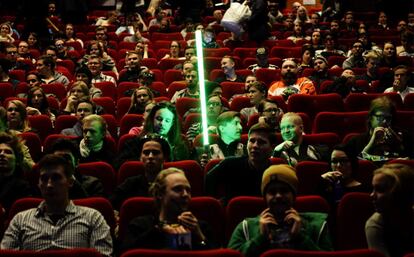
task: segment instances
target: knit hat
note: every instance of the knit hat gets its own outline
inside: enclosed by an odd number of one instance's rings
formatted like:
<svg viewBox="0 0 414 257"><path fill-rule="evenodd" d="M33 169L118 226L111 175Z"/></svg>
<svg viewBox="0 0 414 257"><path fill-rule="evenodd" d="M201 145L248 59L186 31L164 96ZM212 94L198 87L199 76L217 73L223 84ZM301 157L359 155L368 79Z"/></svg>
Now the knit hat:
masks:
<svg viewBox="0 0 414 257"><path fill-rule="evenodd" d="M316 57L315 55L315 60L319 59L326 63L327 65L328 63L328 62L326 58L321 55L317 55Z"/></svg>
<svg viewBox="0 0 414 257"><path fill-rule="evenodd" d="M277 165L273 165L266 169L263 175L262 180L261 190L263 195L265 193L264 191L266 187L270 182L275 181L280 181L285 183L289 185L294 193L296 194L299 182L294 168L286 164L281 164Z"/></svg>

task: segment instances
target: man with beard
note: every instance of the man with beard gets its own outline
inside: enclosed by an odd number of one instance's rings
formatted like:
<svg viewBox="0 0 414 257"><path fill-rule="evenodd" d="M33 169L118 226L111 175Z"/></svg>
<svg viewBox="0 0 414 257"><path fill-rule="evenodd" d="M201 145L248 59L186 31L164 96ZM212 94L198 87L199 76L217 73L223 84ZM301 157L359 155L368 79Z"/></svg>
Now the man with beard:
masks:
<svg viewBox="0 0 414 257"><path fill-rule="evenodd" d="M261 190L267 207L259 216L252 218L247 218L238 225L232 235L228 247L240 251L245 257L257 256L269 249L282 249L286 248L291 249L315 251L328 251L332 249L327 223L327 214L318 212L300 213L293 208L296 197L299 182L294 168L284 164L270 166L264 173L262 179Z"/></svg>
<svg viewBox="0 0 414 257"><path fill-rule="evenodd" d="M280 123L280 129L282 138L284 141L275 147L274 150L273 156L285 159L288 164L292 166L296 166L298 162L303 161L321 161L322 159L326 159L322 153L321 149L318 148L312 145L309 145L303 142L303 132L304 128L302 119L297 113L289 112L284 114Z"/></svg>
<svg viewBox="0 0 414 257"><path fill-rule="evenodd" d="M298 68L296 62L292 59L288 59L283 62L281 72L282 80L276 82L271 85L268 91L268 95L275 96L282 95L286 101L290 95L299 93L302 94L315 95L316 93L315 88L311 80L305 77L298 78Z"/></svg>
<svg viewBox="0 0 414 257"><path fill-rule="evenodd" d="M139 172L139 174L128 178L116 188L111 198L111 202L116 210L119 210L123 202L130 197L141 196L150 196L148 191L150 183L153 183L156 177L163 168L163 163L170 160L170 147L167 141L158 135L153 134L149 134L146 136L141 138L137 138L138 141L137 146L137 151L139 154L138 158L143 164L144 170Z"/></svg>
<svg viewBox="0 0 414 257"><path fill-rule="evenodd" d="M227 203L231 198L244 195L247 196L260 196L260 183L264 170L272 164L269 159L276 142L276 134L267 124L259 123L252 126L249 131L249 136L247 146L248 155L239 157L227 157L206 174L206 194L219 198L220 197L224 203ZM224 192L221 196L217 193L221 191Z"/></svg>
<svg viewBox="0 0 414 257"><path fill-rule="evenodd" d="M156 177L149 190L154 199L155 204L158 212L154 215L136 217L128 224L128 230L121 247L122 251L134 248L163 249L192 250L208 249L211 241L210 233L207 230L208 227L206 223L198 220L189 209L189 204L191 200L191 187L183 171L175 168L171 168L161 171Z"/></svg>
<svg viewBox="0 0 414 257"><path fill-rule="evenodd" d="M177 90L171 99L171 103L175 104L179 98L185 97L192 98L199 98L199 92L198 77L198 73L196 69L196 67L194 70L190 71L186 74L184 75L185 81L188 87L178 91Z"/></svg>
<svg viewBox="0 0 414 257"><path fill-rule="evenodd" d="M394 68L394 79L393 86L388 88L384 91L384 93L395 92L397 92L401 97L404 102L404 97L410 93L414 93L414 87L409 87L409 85L413 85L412 83L410 84L409 69L405 66L401 65Z"/></svg>
<svg viewBox="0 0 414 257"><path fill-rule="evenodd" d="M314 71L312 75L309 78L313 83L317 91L319 91L321 85L324 81L329 80L334 80L334 76L330 75L328 72L329 68L327 59L321 55L315 57L314 64Z"/></svg>

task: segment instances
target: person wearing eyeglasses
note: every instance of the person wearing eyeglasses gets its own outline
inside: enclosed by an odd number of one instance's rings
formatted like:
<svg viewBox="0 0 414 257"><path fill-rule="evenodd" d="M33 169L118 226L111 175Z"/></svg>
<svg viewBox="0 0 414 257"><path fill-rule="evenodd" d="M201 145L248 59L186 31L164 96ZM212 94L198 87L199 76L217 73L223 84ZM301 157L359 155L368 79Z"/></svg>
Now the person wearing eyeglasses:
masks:
<svg viewBox="0 0 414 257"><path fill-rule="evenodd" d="M258 122L261 123L267 124L274 132L280 132L280 121L283 115L283 110L279 107L277 102L273 100L269 99L264 99L259 103L258 108L259 117Z"/></svg>
<svg viewBox="0 0 414 257"><path fill-rule="evenodd" d="M358 161L357 156L353 155L351 151L344 145L335 145L333 148L330 158L330 171L323 173L318 187L319 194L327 200L327 201L334 209L345 194L351 192L369 192L370 190L369 186L357 180L356 177L358 170Z"/></svg>
<svg viewBox="0 0 414 257"><path fill-rule="evenodd" d="M18 49L14 44L10 43L4 43L5 45L3 49L5 49L5 54L4 58L10 61L11 62L10 69L10 70L14 70L18 69L20 70L24 70L27 72L29 72L31 70L31 66L21 60L19 60L19 56Z"/></svg>
<svg viewBox="0 0 414 257"><path fill-rule="evenodd" d="M281 136L284 141L275 147L273 153L273 157L278 157L286 160L288 164L294 167L301 161L321 161L326 159L323 151L323 147L316 146L310 145L303 141L304 127L302 118L296 113L290 112L284 114L280 123Z"/></svg>
<svg viewBox="0 0 414 257"><path fill-rule="evenodd" d="M175 104L179 98L185 97L190 98L199 98L200 93L199 92L198 76L198 72L196 68L194 70L190 71L184 75L186 84L187 84L187 88L177 91L175 93L171 99L171 103Z"/></svg>
<svg viewBox="0 0 414 257"><path fill-rule="evenodd" d="M413 158L414 156L413 142L411 136L401 128L399 128L395 125L396 117L396 107L390 99L385 96L383 97L377 98L372 101L368 113L368 121L367 119L368 128L367 132L358 135L350 139L346 146L356 152L354 153L361 158L375 162L379 164L383 163L389 160L400 158Z"/></svg>

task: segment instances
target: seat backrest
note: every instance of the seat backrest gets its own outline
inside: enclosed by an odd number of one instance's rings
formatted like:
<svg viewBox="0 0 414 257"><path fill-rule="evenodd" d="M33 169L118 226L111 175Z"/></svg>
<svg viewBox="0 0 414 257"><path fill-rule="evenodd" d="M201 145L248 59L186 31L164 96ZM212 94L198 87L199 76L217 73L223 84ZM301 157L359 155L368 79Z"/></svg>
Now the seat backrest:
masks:
<svg viewBox="0 0 414 257"><path fill-rule="evenodd" d="M64 98L65 98L67 94L67 90L65 86L61 83L53 83L49 84L42 84L41 86L45 93L47 95L51 94L58 98L60 101Z"/></svg>
<svg viewBox="0 0 414 257"><path fill-rule="evenodd" d="M116 101L117 97L117 90L115 84L109 81L105 81L101 82L98 82L94 83L94 86L98 88L102 91L102 96L105 97L109 97Z"/></svg>
<svg viewBox="0 0 414 257"><path fill-rule="evenodd" d="M313 128L312 132L315 133L329 132L333 132L337 134L341 138L350 133L364 133L367 129L366 123L368 115L368 111L363 111L361 112L321 112L317 114L314 120Z"/></svg>
<svg viewBox="0 0 414 257"><path fill-rule="evenodd" d="M177 113L180 117L183 117L186 112L191 108L194 108L199 107L199 99L195 98L190 98L185 97L177 99L176 105L176 109Z"/></svg>
<svg viewBox="0 0 414 257"><path fill-rule="evenodd" d="M217 249L198 251L188 251L166 250L140 249L129 250L120 256L122 257L218 257L216 256L225 257L242 257L243 255L238 251L230 249L224 248Z"/></svg>
<svg viewBox="0 0 414 257"><path fill-rule="evenodd" d="M414 111L414 93L409 93L411 94L406 95L404 99L404 108L405 110L409 110Z"/></svg>
<svg viewBox="0 0 414 257"><path fill-rule="evenodd" d="M30 154L32 158L35 162L39 161L42 156L42 142L40 138L36 133L30 132L24 132L17 135L24 140L24 143L29 149Z"/></svg>
<svg viewBox="0 0 414 257"><path fill-rule="evenodd" d="M88 163L82 163L78 165L78 170L81 174L95 177L99 179L102 183L104 188L104 191L107 196L110 196L115 188L116 182L116 174L114 170L111 165L105 162L92 162Z"/></svg>
<svg viewBox="0 0 414 257"><path fill-rule="evenodd" d="M395 124L399 129L406 130L410 137L413 138L414 138L414 110L406 111L402 111L398 110L397 113L395 120Z"/></svg>
<svg viewBox="0 0 414 257"><path fill-rule="evenodd" d="M185 175L189 182L191 186L192 197L193 196L200 196L204 195L204 173L201 167L197 161L191 160L185 160L181 161L169 162L164 163L164 168L174 167L180 169L184 171Z"/></svg>
<svg viewBox="0 0 414 257"><path fill-rule="evenodd" d="M120 82L117 87L117 95L119 100L120 98L129 96L132 94L125 94L126 92L131 93L133 92L133 89L135 89L139 87L141 85L137 82L133 82L125 81L124 82Z"/></svg>
<svg viewBox="0 0 414 257"><path fill-rule="evenodd" d="M11 83L7 82L1 82L0 85L0 101L4 101L5 99L9 97L13 97L15 96L15 92Z"/></svg>
<svg viewBox="0 0 414 257"><path fill-rule="evenodd" d="M56 118L55 125L55 131L56 133L60 133L63 129L72 127L76 124L78 120L76 116L70 115L60 115Z"/></svg>
<svg viewBox="0 0 414 257"><path fill-rule="evenodd" d="M96 98L93 98L92 101L96 103L95 104L103 107L105 114L108 114L115 115L115 104L114 100L116 100L116 98L112 97L100 97Z"/></svg>
<svg viewBox="0 0 414 257"><path fill-rule="evenodd" d="M230 105L230 109L234 111L240 112L241 109L248 107L252 107L254 105L250 102L250 98L245 96L238 96L234 98Z"/></svg>
<svg viewBox="0 0 414 257"><path fill-rule="evenodd" d="M117 100L117 119L119 122L122 118L128 111L130 107L131 103L131 97L122 97Z"/></svg>
<svg viewBox="0 0 414 257"><path fill-rule="evenodd" d="M279 249L272 249L264 253L259 257L320 257L318 256L327 257L356 257L354 256L363 257L384 257L384 255L377 251L369 249L361 249L345 251L331 251L327 252L319 251L305 251L301 250Z"/></svg>
<svg viewBox="0 0 414 257"><path fill-rule="evenodd" d="M46 115L36 115L32 116L28 116L28 119L30 127L38 134L41 140L44 140L48 135L53 134L54 130L50 117Z"/></svg>
<svg viewBox="0 0 414 257"><path fill-rule="evenodd" d="M322 174L330 170L329 164L325 162L307 161L301 161L296 166L296 173L299 181L299 185L297 195L313 195L318 194L317 188Z"/></svg>
<svg viewBox="0 0 414 257"><path fill-rule="evenodd" d="M280 70L278 69L274 70L270 69L266 69L262 68L257 70L256 73L257 80L263 82L267 85L268 89L271 86L272 82L280 80L281 78Z"/></svg>
<svg viewBox="0 0 414 257"><path fill-rule="evenodd" d="M370 107L371 101L379 97L386 96L394 103L397 109L402 109L403 105L401 96L397 93L372 93L368 94L360 93L350 93L344 100L345 111L368 111Z"/></svg>
<svg viewBox="0 0 414 257"><path fill-rule="evenodd" d="M312 120L316 115L318 113L322 111L340 112L344 111L343 101L340 95L336 94L311 95L310 95L300 94L294 94L289 97L288 106L288 112L303 112L308 114Z"/></svg>
<svg viewBox="0 0 414 257"><path fill-rule="evenodd" d="M119 136L123 136L121 135L127 134L132 127L138 127L142 125L144 121L144 118L142 114L127 114L123 116L120 121L120 125Z"/></svg>
<svg viewBox="0 0 414 257"><path fill-rule="evenodd" d="M107 124L107 129L110 134L114 140L115 139L118 138L118 124L116 119L114 115L110 114L102 114L101 117L104 118ZM116 151L116 147L115 146L114 151Z"/></svg>
<svg viewBox="0 0 414 257"><path fill-rule="evenodd" d="M365 234L365 224L368 219L374 212L374 207L368 193L360 193L355 192L344 195L337 208L336 225L336 248L339 250L345 250L367 248L367 244Z"/></svg>
<svg viewBox="0 0 414 257"><path fill-rule="evenodd" d="M171 83L175 81L179 81L183 80L183 78L182 71L180 70L171 69L167 69L164 73L164 82L166 85L170 85Z"/></svg>

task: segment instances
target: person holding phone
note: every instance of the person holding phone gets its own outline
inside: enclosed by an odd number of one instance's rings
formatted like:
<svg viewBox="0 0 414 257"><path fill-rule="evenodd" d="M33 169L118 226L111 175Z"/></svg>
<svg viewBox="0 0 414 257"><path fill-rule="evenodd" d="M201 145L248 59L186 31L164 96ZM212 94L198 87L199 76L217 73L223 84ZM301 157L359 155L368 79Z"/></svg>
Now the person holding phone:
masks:
<svg viewBox="0 0 414 257"><path fill-rule="evenodd" d="M257 217L247 218L240 223L234 231L227 247L240 251L245 257L258 256L266 250L277 248L317 251L327 251L332 250L332 247L327 225L327 214L315 212L309 213L300 213L293 208L299 183L295 169L285 164L270 166L264 173L262 179L261 190L267 207Z"/></svg>

